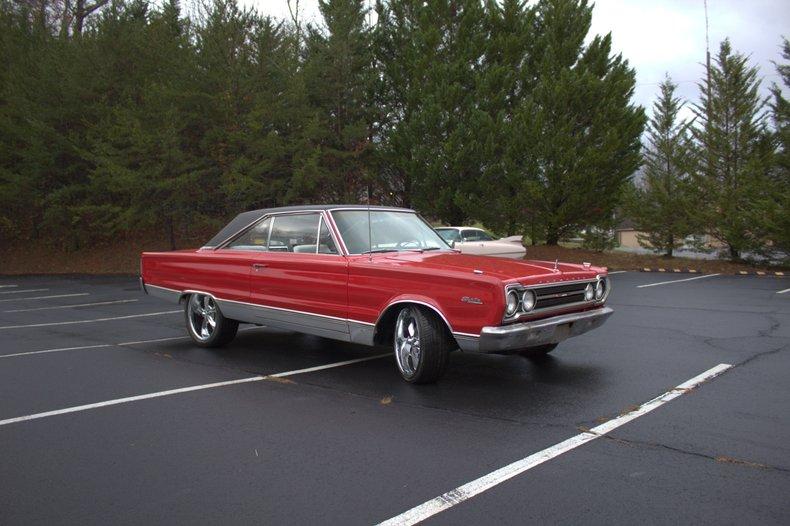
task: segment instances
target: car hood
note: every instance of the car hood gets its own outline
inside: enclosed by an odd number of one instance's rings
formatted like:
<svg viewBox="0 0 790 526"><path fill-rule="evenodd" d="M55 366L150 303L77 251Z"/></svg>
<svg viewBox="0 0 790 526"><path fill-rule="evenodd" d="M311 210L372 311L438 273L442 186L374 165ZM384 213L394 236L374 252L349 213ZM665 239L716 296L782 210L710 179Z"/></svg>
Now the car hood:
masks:
<svg viewBox="0 0 790 526"><path fill-rule="evenodd" d="M505 281L516 281L532 284L595 278L596 274L606 273L605 268L591 266L588 268L580 264L557 263L555 270L555 262L528 260L517 260L465 254L454 252L428 252L422 253L415 251L392 254L385 254L379 257L379 261L401 266L438 270L447 270L492 276Z"/></svg>

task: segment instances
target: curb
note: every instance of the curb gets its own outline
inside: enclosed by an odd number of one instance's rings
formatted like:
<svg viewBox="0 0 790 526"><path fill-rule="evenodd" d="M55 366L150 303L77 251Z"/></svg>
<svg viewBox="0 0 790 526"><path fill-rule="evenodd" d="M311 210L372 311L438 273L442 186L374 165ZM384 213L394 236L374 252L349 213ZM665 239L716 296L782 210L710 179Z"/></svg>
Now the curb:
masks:
<svg viewBox="0 0 790 526"><path fill-rule="evenodd" d="M672 273L702 274L703 272L697 269L679 268L651 268L645 267L638 270L641 272ZM782 277L790 275L790 273L779 271L746 271L742 270L733 273L733 275L744 275L770 277Z"/></svg>
<svg viewBox="0 0 790 526"><path fill-rule="evenodd" d="M645 267L640 269L641 272L648 272L671 273L682 273L701 274L702 272L696 269L682 268L651 268Z"/></svg>

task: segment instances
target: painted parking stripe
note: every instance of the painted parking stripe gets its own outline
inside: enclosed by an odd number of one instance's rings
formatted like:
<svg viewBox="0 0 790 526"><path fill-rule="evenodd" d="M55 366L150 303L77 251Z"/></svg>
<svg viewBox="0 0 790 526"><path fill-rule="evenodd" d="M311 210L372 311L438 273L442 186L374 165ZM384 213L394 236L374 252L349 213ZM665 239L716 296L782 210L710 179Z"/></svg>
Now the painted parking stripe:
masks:
<svg viewBox="0 0 790 526"><path fill-rule="evenodd" d="M99 322L128 319L157 316L177 313L181 313L184 311L180 310L167 311L112 317L84 320L78 320L58 322L41 323L33 324L18 325L0 326L0 330L40 327L56 326L93 323Z"/></svg>
<svg viewBox="0 0 790 526"><path fill-rule="evenodd" d="M573 449L594 440L684 394L690 390L715 377L732 367L730 364L721 364L679 385L673 389L643 404L636 409L606 422L589 430L515 462L461 486L383 522L378 526L399 526L414 525L473 497L518 475Z"/></svg>
<svg viewBox="0 0 790 526"><path fill-rule="evenodd" d="M787 289L779 291L777 291L777 294L784 294L790 292L790 288Z"/></svg>
<svg viewBox="0 0 790 526"><path fill-rule="evenodd" d="M625 270L621 270L619 271L609 271L608 274L610 275L624 273L629 272Z"/></svg>
<svg viewBox="0 0 790 526"><path fill-rule="evenodd" d="M21 290L5 291L0 291L0 295L19 294L23 293L40 292L47 291L50 289L46 288L41 288L43 289L25 289Z"/></svg>
<svg viewBox="0 0 790 526"><path fill-rule="evenodd" d="M7 299L0 299L0 302L19 301L35 300L50 299L71 297L86 296L90 293L71 293L73 294L52 295L32 297L17 298Z"/></svg>
<svg viewBox="0 0 790 526"><path fill-rule="evenodd" d="M684 282L703 279L721 275L718 273L712 273L714 274L709 274L690 278L653 283L641 285L638 285L637 288L644 288L662 285L674 283Z"/></svg>
<svg viewBox="0 0 790 526"><path fill-rule="evenodd" d="M191 392L247 383L257 382L273 378L281 378L349 365L377 359L392 355L389 353L348 360L318 366L261 376L256 376L227 381L191 386L104 401L95 403L76 406L18 417L0 420L0 426L55 416L65 414L90 410L110 406L156 398Z"/></svg>
<svg viewBox="0 0 790 526"><path fill-rule="evenodd" d="M0 288L14 288L18 286L19 285L12 284L8 284L6 285L0 285Z"/></svg>
<svg viewBox="0 0 790 526"><path fill-rule="evenodd" d="M32 308L8 310L5 310L4 313L8 313L25 312L47 310L64 309L81 307L96 306L130 303L140 301L137 299L129 299L125 300L120 300L90 303L69 305L53 306Z"/></svg>
<svg viewBox="0 0 790 526"><path fill-rule="evenodd" d="M6 358L46 354L70 351L87 350L99 349L113 347L120 347L131 346L150 343L156 343L170 341L190 339L190 336L178 336L174 337L169 337L154 339L125 342L116 343L100 344L81 346L49 349L33 351L29 351L10 354L0 355L0 359ZM265 328L264 326L255 326L253 327L246 327L238 329L239 332L254 330Z"/></svg>

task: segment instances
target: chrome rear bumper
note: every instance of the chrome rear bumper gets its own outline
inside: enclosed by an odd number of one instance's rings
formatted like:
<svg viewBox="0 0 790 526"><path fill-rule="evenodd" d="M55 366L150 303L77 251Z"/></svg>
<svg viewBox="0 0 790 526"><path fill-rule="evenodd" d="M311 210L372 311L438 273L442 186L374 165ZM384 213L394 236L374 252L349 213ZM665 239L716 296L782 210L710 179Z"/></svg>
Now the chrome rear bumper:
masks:
<svg viewBox="0 0 790 526"><path fill-rule="evenodd" d="M568 338L582 334L601 326L614 311L609 306L593 310L556 316L535 321L483 328L479 337L475 338L464 335L455 335L460 348L465 351L488 353L510 352L548 344L558 343Z"/></svg>

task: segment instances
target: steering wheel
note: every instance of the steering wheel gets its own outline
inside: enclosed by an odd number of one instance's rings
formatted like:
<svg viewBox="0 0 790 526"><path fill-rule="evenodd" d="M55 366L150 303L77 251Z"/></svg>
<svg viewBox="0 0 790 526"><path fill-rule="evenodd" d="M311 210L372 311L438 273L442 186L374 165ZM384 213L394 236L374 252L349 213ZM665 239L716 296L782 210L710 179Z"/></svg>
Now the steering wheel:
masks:
<svg viewBox="0 0 790 526"><path fill-rule="evenodd" d="M421 244L419 240L410 240L408 241L404 241L397 243L396 248L401 249L417 248L421 248Z"/></svg>

